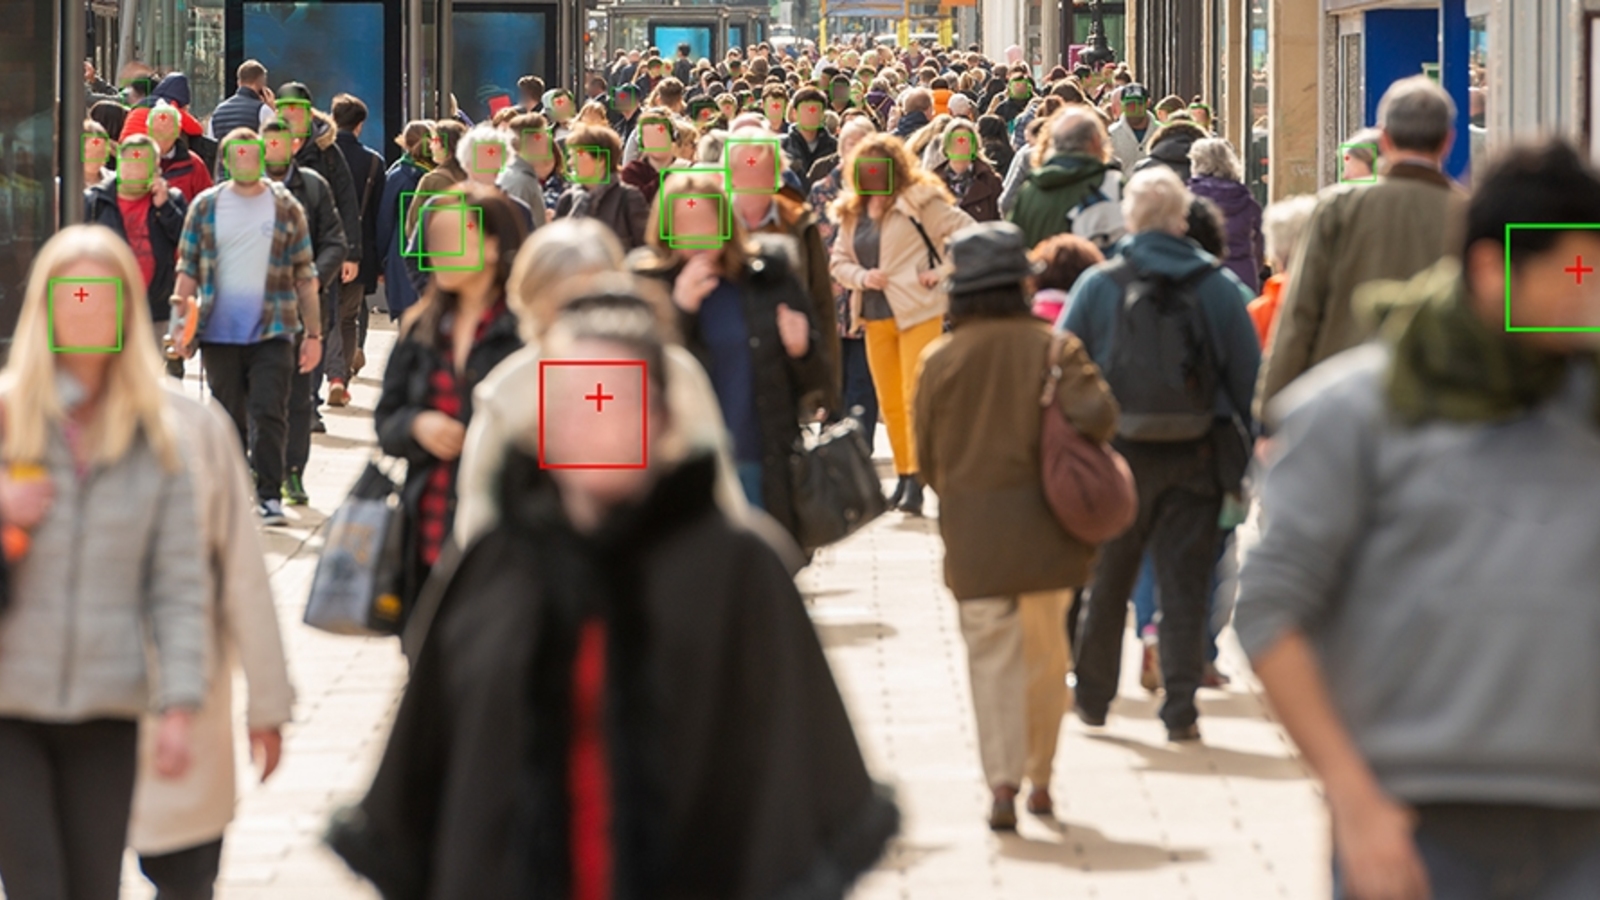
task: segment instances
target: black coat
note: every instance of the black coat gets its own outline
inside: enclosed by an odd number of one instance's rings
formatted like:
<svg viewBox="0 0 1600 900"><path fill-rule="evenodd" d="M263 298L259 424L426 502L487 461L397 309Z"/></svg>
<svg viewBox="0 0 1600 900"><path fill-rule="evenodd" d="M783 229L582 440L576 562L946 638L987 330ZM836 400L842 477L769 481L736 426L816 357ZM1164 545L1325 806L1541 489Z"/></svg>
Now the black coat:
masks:
<svg viewBox="0 0 1600 900"><path fill-rule="evenodd" d="M337 133L331 119L321 112L313 112L311 137L305 140L295 154L294 161L299 167L317 172L331 187L336 208L347 235L358 236L362 233L361 222L361 201L358 195L355 181L343 154L335 146ZM360 262L362 249L360 240L350 240L345 261Z"/></svg>
<svg viewBox="0 0 1600 900"><path fill-rule="evenodd" d="M808 192L812 184L812 170L816 162L824 158L837 154L838 147L837 140L824 129L820 129L815 133L817 140L814 148L808 146L805 139L807 133L793 127L784 137L782 147L784 155L788 158L792 168L801 178Z"/></svg>
<svg viewBox="0 0 1600 900"><path fill-rule="evenodd" d="M365 146L352 132L340 131L336 138L335 145L345 159L358 199L361 219L360 252L361 272L359 277L365 293L375 292L385 254L377 248L377 211L384 192L386 177L385 161L381 154Z"/></svg>
<svg viewBox="0 0 1600 900"><path fill-rule="evenodd" d="M340 268L347 256L349 240L337 211L332 191L327 181L315 172L306 170L292 162L283 183L300 204L304 212L315 258L315 267L323 297L337 296Z"/></svg>
<svg viewBox="0 0 1600 900"><path fill-rule="evenodd" d="M176 257L188 204L177 188L168 188L167 202L158 208L152 202L146 223L155 264L153 276L147 287L147 301L153 322L167 321L170 317L169 301L174 291L176 275ZM126 240L127 236L117 197L115 181L111 180L88 188L85 192L85 223L102 225L111 229Z"/></svg>
<svg viewBox="0 0 1600 900"><path fill-rule="evenodd" d="M588 194L586 211L577 217L595 218L611 229L618 237L626 252L645 245L649 204L637 188L620 182L618 173L611 173L608 183L600 185L572 184L557 202L553 217L560 218L577 214L578 204Z"/></svg>
<svg viewBox="0 0 1600 900"><path fill-rule="evenodd" d="M403 615L408 615L428 573L421 560L420 545L416 526L420 501L430 475L438 465L456 465L455 461L444 463L424 449L413 436L412 427L417 415L432 408L431 377L442 366L449 365L450 349L439 342L436 314L424 309L411 321L392 351L383 378L382 390L375 412L376 431L382 452L407 461L407 475L402 494L406 526L404 549L406 567L402 593ZM463 424L471 424L472 390L495 366L522 346L515 317L509 310L501 309L480 340L473 345L457 382ZM450 506L453 519L454 497Z"/></svg>
<svg viewBox="0 0 1600 900"><path fill-rule="evenodd" d="M532 459L514 451L505 467L501 523L467 550L432 611L412 622L408 640L425 633L384 755L366 798L336 816L328 841L353 869L372 879L386 900L569 898L567 758L572 667L581 623L602 622L606 635L605 743L610 776L615 900L837 900L874 861L898 826L898 811L870 779L820 643L793 582L762 539L729 523L713 503L714 462L700 457L663 476L647 499L614 512L594 535L577 534L566 520L553 485Z"/></svg>
<svg viewBox="0 0 1600 900"><path fill-rule="evenodd" d="M792 460L800 434L801 401L810 393L819 391L826 395L831 383L818 317L811 296L794 275L782 250L770 247L751 259L739 281L749 335L756 409L761 438L763 507L792 535L797 533L793 502ZM807 315L812 323L808 355L799 359L791 358L783 347L776 323L776 310L780 303ZM679 326L685 345L714 379L713 357L703 338L698 315L678 310ZM661 279L669 292L683 266L679 264L664 268L642 270L640 274ZM775 239L767 236L756 241L767 242Z"/></svg>

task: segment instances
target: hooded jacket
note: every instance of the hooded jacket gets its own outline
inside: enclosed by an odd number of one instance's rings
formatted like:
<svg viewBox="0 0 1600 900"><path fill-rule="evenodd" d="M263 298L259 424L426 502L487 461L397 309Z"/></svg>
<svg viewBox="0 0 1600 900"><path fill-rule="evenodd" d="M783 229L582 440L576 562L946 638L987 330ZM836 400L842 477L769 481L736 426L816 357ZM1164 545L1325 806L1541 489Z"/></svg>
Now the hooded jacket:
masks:
<svg viewBox="0 0 1600 900"><path fill-rule="evenodd" d="M1107 163L1089 156L1074 154L1059 154L1028 174L1021 184L1016 203L1008 218L1023 231L1025 245L1031 248L1051 236L1069 231L1071 226L1066 215L1104 182L1110 169Z"/></svg>
<svg viewBox="0 0 1600 900"><path fill-rule="evenodd" d="M979 158L971 161L970 174L971 180L965 192L957 201L960 208L978 222L997 221L1001 219L999 201L1003 186L1001 176L987 163ZM947 159L932 171L948 184L951 166Z"/></svg>
<svg viewBox="0 0 1600 900"><path fill-rule="evenodd" d="M160 207L150 204L146 224L155 265L153 277L147 287L147 301L153 322L166 321L170 316L169 300L173 292L176 276L176 257L188 204L178 189L169 187L167 202ZM127 240L126 229L118 199L115 179L92 186L85 191L85 223L103 225Z"/></svg>
<svg viewBox="0 0 1600 900"><path fill-rule="evenodd" d="M1252 295L1215 258L1188 240L1155 230L1135 234L1119 245L1119 253L1139 275L1178 281L1188 279L1207 269L1215 270L1193 283L1209 331L1219 376L1216 410L1220 418L1234 414L1248 427L1251 421L1251 401L1261 354L1253 323L1246 309ZM1123 292L1101 263L1083 274L1072 289L1063 319L1056 324L1078 336L1101 371L1110 364Z"/></svg>
<svg viewBox="0 0 1600 900"><path fill-rule="evenodd" d="M336 209L345 234L358 237L349 242L343 262L360 262L362 247L358 236L362 234L361 203L354 179L343 154L336 146L337 130L330 116L319 110L312 110L312 133L295 153L294 160L299 167L317 172L330 186Z"/></svg>
<svg viewBox="0 0 1600 900"><path fill-rule="evenodd" d="M879 223L880 240L878 269L887 275L888 281L884 291L898 327L903 330L944 315L948 308L948 295L942 287L924 287L918 279L919 274L932 268L927 247L912 221L919 221L941 260L946 242L953 233L973 223L973 218L952 202L942 185L919 182L906 186ZM854 247L855 219L846 217L841 222L832 248L830 270L834 280L852 291L851 308L859 311L867 268L858 263Z"/></svg>
<svg viewBox="0 0 1600 900"><path fill-rule="evenodd" d="M1188 183L1190 176L1189 151L1194 143L1209 136L1205 130L1190 122L1178 121L1166 124L1151 136L1147 148L1147 155L1131 168L1134 174L1156 165L1163 165L1175 172L1183 182Z"/></svg>
<svg viewBox="0 0 1600 900"><path fill-rule="evenodd" d="M1248 289L1255 291L1260 288L1260 269L1263 261L1264 249L1261 231L1262 209L1249 189L1243 183L1229 179L1203 175L1193 177L1187 186L1194 195L1208 199L1215 203L1224 216L1227 253L1224 263Z"/></svg>
<svg viewBox="0 0 1600 900"><path fill-rule="evenodd" d="M326 180L315 172L306 170L292 161L281 182L300 204L304 212L315 258L315 267L322 291L326 293L339 283L340 267L345 260L349 239L335 208L331 190Z"/></svg>

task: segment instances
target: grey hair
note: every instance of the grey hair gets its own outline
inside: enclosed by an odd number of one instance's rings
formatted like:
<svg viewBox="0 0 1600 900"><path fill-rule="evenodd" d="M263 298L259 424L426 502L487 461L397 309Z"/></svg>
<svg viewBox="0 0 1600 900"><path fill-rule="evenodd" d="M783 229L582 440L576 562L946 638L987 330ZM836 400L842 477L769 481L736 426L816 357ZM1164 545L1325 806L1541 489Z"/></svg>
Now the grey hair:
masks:
<svg viewBox="0 0 1600 900"><path fill-rule="evenodd" d="M1136 173L1125 186L1121 206L1129 234L1151 231L1158 231L1181 237L1187 234L1188 228L1187 218L1192 196L1177 175L1166 166L1156 166Z"/></svg>
<svg viewBox="0 0 1600 900"><path fill-rule="evenodd" d="M597 219L566 217L539 227L519 249L507 285L507 304L519 320L519 331L526 343L537 340L566 299L574 295L566 286L580 282L588 276L621 270L624 262L623 248L611 229Z"/></svg>
<svg viewBox="0 0 1600 900"><path fill-rule="evenodd" d="M1392 83L1380 101L1377 113L1378 125L1396 149L1424 153L1438 153L1451 133L1456 115L1456 106L1448 93L1427 76L1417 75Z"/></svg>
<svg viewBox="0 0 1600 900"><path fill-rule="evenodd" d="M1311 195L1298 195L1269 204L1263 213L1262 226L1266 258L1276 273L1286 272L1303 237L1316 204L1316 198Z"/></svg>
<svg viewBox="0 0 1600 900"><path fill-rule="evenodd" d="M1197 141L1192 145L1189 154L1191 165L1191 174L1197 176L1209 176L1232 181L1242 181L1242 165L1237 155L1228 141L1222 138L1206 138Z"/></svg>
<svg viewBox="0 0 1600 900"><path fill-rule="evenodd" d="M1377 166L1377 147L1381 132L1375 128L1363 128L1348 137L1344 143L1345 153L1357 159L1364 161L1367 167L1376 171Z"/></svg>
<svg viewBox="0 0 1600 900"><path fill-rule="evenodd" d="M488 124L480 124L472 127L460 140L456 148L456 157L460 167L470 175L475 172L475 149L479 144L494 143L501 145L504 151L501 159L509 161L515 155L510 134Z"/></svg>
<svg viewBox="0 0 1600 900"><path fill-rule="evenodd" d="M1086 155L1098 155L1103 161L1110 143L1103 120L1088 107L1070 106L1057 114L1050 126L1050 143L1055 153L1074 153Z"/></svg>
<svg viewBox="0 0 1600 900"><path fill-rule="evenodd" d="M720 164L722 157L725 142L729 135L727 131L720 129L714 129L701 136L696 149L696 163Z"/></svg>

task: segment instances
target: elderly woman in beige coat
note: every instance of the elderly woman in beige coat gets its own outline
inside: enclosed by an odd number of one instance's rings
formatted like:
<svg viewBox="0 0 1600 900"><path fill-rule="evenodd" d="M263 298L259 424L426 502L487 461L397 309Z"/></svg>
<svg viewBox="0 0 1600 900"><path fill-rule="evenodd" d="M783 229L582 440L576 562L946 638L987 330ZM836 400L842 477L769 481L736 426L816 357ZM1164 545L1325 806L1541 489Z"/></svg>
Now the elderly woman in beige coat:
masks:
<svg viewBox="0 0 1600 900"><path fill-rule="evenodd" d="M840 226L832 248L830 270L834 281L851 290L849 334L864 335L868 364L890 441L898 483L890 499L892 506L918 516L922 510L922 485L911 427L915 367L924 348L942 333L949 298L940 286L942 249L949 236L974 220L959 208L939 177L923 170L899 138L878 133L863 140L843 163L845 188L831 209Z"/></svg>
<svg viewBox="0 0 1600 900"><path fill-rule="evenodd" d="M183 442L186 463L195 485L208 591L208 621L214 636L208 692L193 721L194 763L183 777L166 781L155 776L154 723L148 715L141 731L139 764L128 843L140 856L141 869L157 888L159 897L209 898L219 870L224 831L235 815L236 789L233 675L236 662L243 671L249 688L246 718L252 753L262 767L262 782L277 768L281 750L281 727L290 721L294 701L254 509L254 492L236 429L217 404L204 405L182 395L177 385L169 383L168 400L173 429Z"/></svg>

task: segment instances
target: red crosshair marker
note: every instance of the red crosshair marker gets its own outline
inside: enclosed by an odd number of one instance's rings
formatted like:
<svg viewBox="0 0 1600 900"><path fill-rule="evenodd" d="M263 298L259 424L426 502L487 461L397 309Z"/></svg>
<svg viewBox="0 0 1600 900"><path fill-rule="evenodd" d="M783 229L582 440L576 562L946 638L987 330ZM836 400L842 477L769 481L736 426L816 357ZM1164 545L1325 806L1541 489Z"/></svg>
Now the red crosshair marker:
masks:
<svg viewBox="0 0 1600 900"><path fill-rule="evenodd" d="M687 206L691 209L695 207L696 203L695 199L689 199L687 202Z"/></svg>
<svg viewBox="0 0 1600 900"><path fill-rule="evenodd" d="M747 158L747 166L754 166L757 162L756 158L752 156Z"/></svg>
<svg viewBox="0 0 1600 900"><path fill-rule="evenodd" d="M602 408L604 400L612 400L616 398L612 395L602 393L602 385L597 382L596 389L596 393L592 395L586 395L583 399L596 401L597 412L603 412Z"/></svg>
<svg viewBox="0 0 1600 900"><path fill-rule="evenodd" d="M82 286L72 295L75 297L82 303L86 300L88 293Z"/></svg>
<svg viewBox="0 0 1600 900"><path fill-rule="evenodd" d="M280 142L276 139L274 139L269 142L270 147L276 148Z"/></svg>
<svg viewBox="0 0 1600 900"><path fill-rule="evenodd" d="M244 158L246 154L246 147L239 147L237 153L240 158Z"/></svg>
<svg viewBox="0 0 1600 900"><path fill-rule="evenodd" d="M132 159L142 159L142 151L135 150L132 155Z"/></svg>
<svg viewBox="0 0 1600 900"><path fill-rule="evenodd" d="M1594 272L1596 268L1584 266L1581 255L1578 255L1574 266L1565 268L1564 272L1575 274L1576 283L1581 286L1584 274Z"/></svg>
<svg viewBox="0 0 1600 900"><path fill-rule="evenodd" d="M876 167L874 166L868 168L868 174L875 175L877 171Z"/></svg>

